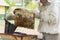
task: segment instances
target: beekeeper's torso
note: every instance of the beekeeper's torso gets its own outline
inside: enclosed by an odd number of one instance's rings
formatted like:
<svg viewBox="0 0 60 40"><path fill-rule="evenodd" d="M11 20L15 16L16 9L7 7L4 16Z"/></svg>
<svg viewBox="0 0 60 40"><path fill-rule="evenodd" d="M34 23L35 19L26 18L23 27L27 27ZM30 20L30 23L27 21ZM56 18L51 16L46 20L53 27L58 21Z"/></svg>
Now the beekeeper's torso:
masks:
<svg viewBox="0 0 60 40"><path fill-rule="evenodd" d="M58 18L59 12L58 11L57 4L51 3L46 3L46 5L45 6L41 6L40 9L40 20L43 20L41 21L40 21L39 28L38 28L40 32L42 32L54 34L58 33Z"/></svg>

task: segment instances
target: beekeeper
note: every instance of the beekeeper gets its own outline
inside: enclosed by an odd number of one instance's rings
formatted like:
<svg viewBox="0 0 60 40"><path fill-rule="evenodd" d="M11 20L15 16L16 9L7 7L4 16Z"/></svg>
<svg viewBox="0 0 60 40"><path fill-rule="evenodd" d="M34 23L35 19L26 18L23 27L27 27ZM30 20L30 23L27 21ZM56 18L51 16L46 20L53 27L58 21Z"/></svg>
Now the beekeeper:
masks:
<svg viewBox="0 0 60 40"><path fill-rule="evenodd" d="M48 1L50 0L40 0L40 3L43 5L39 6L40 14L39 12L40 19L39 23L40 22L39 24L38 31L44 34L43 35L44 40L58 40L59 30L58 32L59 24L59 13L58 0Z"/></svg>

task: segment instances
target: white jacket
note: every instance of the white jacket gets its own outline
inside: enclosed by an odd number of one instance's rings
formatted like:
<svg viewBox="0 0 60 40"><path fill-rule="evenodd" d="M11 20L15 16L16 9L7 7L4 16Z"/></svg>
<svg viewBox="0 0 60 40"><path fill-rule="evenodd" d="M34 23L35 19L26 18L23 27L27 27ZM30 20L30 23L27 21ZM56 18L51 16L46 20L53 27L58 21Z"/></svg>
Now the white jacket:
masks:
<svg viewBox="0 0 60 40"><path fill-rule="evenodd" d="M59 9L57 1L56 3L50 3L50 5L43 6L39 7L41 8L40 11L41 11L40 14L40 21L38 29L39 32L43 32L53 34L59 33L58 27L59 28L60 27L59 24ZM41 20L42 20L42 21L41 22Z"/></svg>

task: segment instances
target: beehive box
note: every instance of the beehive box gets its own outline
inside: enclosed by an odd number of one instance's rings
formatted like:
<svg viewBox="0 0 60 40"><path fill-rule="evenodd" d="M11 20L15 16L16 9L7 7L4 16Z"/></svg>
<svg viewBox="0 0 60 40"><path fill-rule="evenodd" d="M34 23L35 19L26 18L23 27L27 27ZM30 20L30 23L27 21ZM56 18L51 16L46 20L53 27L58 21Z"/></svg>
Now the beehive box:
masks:
<svg viewBox="0 0 60 40"><path fill-rule="evenodd" d="M23 9L18 8L14 10L15 18L15 25L18 26L28 28L34 29L35 16L35 14L34 13L27 10L23 10Z"/></svg>
<svg viewBox="0 0 60 40"><path fill-rule="evenodd" d="M21 40L21 37L16 36L7 34L0 34L0 40Z"/></svg>
<svg viewBox="0 0 60 40"><path fill-rule="evenodd" d="M0 40L36 40L36 36L30 35L19 35L18 37L18 35L6 34L0 34Z"/></svg>

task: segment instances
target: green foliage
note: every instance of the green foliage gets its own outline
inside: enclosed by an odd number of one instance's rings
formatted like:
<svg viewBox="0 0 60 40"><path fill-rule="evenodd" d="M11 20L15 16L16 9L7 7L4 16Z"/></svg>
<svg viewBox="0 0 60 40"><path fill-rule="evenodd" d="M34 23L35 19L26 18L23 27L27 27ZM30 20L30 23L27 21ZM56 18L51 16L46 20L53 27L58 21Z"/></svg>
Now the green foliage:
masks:
<svg viewBox="0 0 60 40"><path fill-rule="evenodd" d="M17 3L13 2L12 1L11 6L13 6Z"/></svg>
<svg viewBox="0 0 60 40"><path fill-rule="evenodd" d="M24 2L31 2L33 0L24 0Z"/></svg>
<svg viewBox="0 0 60 40"><path fill-rule="evenodd" d="M38 5L39 4L30 2L25 8L33 10L34 9L38 7Z"/></svg>
<svg viewBox="0 0 60 40"><path fill-rule="evenodd" d="M9 5L9 0L5 0L7 4L8 3Z"/></svg>
<svg viewBox="0 0 60 40"><path fill-rule="evenodd" d="M38 5L35 1L35 3L32 3L32 0L25 0L23 1L27 3L28 2L27 6L24 7L27 9L31 9L32 10L38 7ZM5 0L7 4L8 3L10 6L14 6L16 3L12 0Z"/></svg>
<svg viewBox="0 0 60 40"><path fill-rule="evenodd" d="M12 0L5 0L7 4L8 3L10 6L14 6L16 3Z"/></svg>

